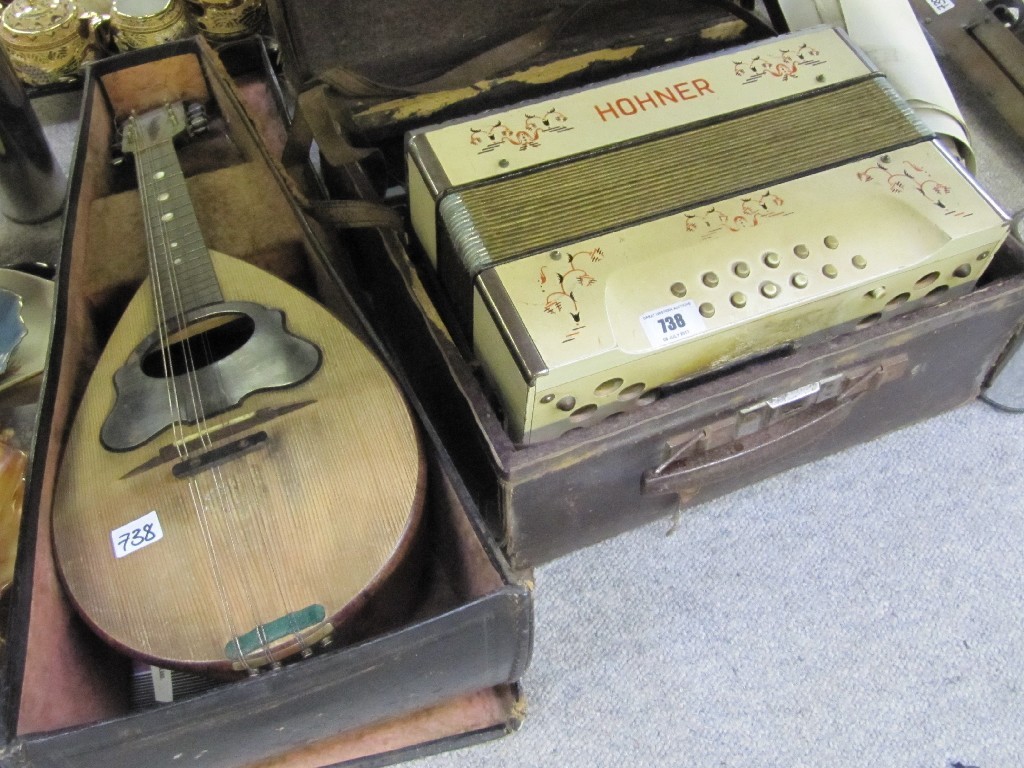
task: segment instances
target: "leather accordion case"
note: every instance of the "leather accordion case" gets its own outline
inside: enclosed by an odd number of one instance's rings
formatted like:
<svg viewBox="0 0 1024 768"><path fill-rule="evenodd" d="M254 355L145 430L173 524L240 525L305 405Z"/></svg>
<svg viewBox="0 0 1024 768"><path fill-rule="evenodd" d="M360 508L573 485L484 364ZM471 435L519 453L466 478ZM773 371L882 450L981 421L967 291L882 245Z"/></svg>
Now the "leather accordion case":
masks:
<svg viewBox="0 0 1024 768"><path fill-rule="evenodd" d="M0 764L15 766L208 765L376 765L505 734L523 718L519 680L532 650L531 588L512 573L401 370L392 364L334 267L336 238L304 214L302 186L279 165L285 134L281 95L264 46L255 38L216 54L197 38L105 60L89 67L72 170L52 336L6 638Z"/></svg>
<svg viewBox="0 0 1024 768"><path fill-rule="evenodd" d="M1019 327L1024 303L1019 241L1008 236L1009 218L915 114L873 63L841 32L824 27L776 40L707 3L599 3L568 7L529 1L499 8L476 3L445 4L447 17L460 19L457 39L438 45L404 11L380 3L272 2L289 80L305 95L321 92L331 141L340 125L347 149L323 152L333 196L381 200L406 218L404 228L353 233L362 257L353 269L371 320L400 362L514 568L531 567L977 398ZM330 13L348 22L326 28L317 21Z"/></svg>

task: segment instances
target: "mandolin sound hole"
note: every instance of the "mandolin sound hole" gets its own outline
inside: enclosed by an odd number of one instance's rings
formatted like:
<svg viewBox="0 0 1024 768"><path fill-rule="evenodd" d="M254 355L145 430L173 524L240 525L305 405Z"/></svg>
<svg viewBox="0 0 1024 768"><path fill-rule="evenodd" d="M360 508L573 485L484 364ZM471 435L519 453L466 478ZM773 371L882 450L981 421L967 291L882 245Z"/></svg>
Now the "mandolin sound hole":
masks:
<svg viewBox="0 0 1024 768"><path fill-rule="evenodd" d="M226 313L203 319L171 335L166 345L158 344L144 355L141 364L142 373L152 378L165 378L191 371L197 371L226 358L244 346L254 334L256 324L248 315L237 313ZM165 368L165 360L169 366Z"/></svg>

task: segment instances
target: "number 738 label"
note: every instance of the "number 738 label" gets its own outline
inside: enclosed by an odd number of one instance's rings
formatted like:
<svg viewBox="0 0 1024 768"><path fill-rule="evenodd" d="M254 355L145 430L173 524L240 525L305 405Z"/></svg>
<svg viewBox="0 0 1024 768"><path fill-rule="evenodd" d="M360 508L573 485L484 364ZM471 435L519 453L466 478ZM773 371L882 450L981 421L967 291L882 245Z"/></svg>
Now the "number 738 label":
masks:
<svg viewBox="0 0 1024 768"><path fill-rule="evenodd" d="M154 510L140 518L116 529L111 532L111 536L115 557L119 559L135 552L163 538L163 532L156 511Z"/></svg>
<svg viewBox="0 0 1024 768"><path fill-rule="evenodd" d="M684 301L644 313L639 320L652 346L656 348L667 346L704 331L706 327L704 320L694 301Z"/></svg>

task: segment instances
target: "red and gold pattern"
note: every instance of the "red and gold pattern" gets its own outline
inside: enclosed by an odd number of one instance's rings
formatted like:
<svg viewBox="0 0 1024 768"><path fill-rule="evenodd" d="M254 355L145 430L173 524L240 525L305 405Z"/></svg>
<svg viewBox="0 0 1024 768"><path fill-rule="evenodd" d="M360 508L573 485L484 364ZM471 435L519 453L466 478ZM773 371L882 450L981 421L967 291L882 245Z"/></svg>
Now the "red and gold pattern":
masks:
<svg viewBox="0 0 1024 768"><path fill-rule="evenodd" d="M735 75L745 78L744 84L749 84L757 81L766 76L784 81L799 77L801 68L826 64L827 60L820 58L822 52L809 44L805 43L793 49L779 49L778 53L773 55L764 54L758 55L746 61L735 61Z"/></svg>
<svg viewBox="0 0 1024 768"><path fill-rule="evenodd" d="M952 190L948 184L938 180L925 168L910 161L894 162L890 155L883 155L872 165L857 173L857 178L865 182L884 182L893 194L917 193L933 205L943 210L948 216L968 217L974 214L962 210L951 200Z"/></svg>
<svg viewBox="0 0 1024 768"><path fill-rule="evenodd" d="M526 114L522 128L514 128L500 121L486 129L470 128L470 145L483 145L479 152L481 154L492 151L505 144L513 146L522 151L532 147L540 146L541 133L571 131L571 126L565 125L568 120L567 116L553 107L541 115Z"/></svg>
<svg viewBox="0 0 1024 768"><path fill-rule="evenodd" d="M567 313L574 323L574 327L565 337L564 342L573 341L583 327L578 291L592 287L598 283L598 279L587 270L585 266L581 266L576 262L588 259L591 264L603 261L604 254L600 247L596 249L569 254L566 259L568 269L562 272L552 269L549 274L549 265L541 266L538 282L545 295L544 312L551 315ZM559 251L554 251L551 256L553 259L562 257Z"/></svg>
<svg viewBox="0 0 1024 768"><path fill-rule="evenodd" d="M712 237L723 231L737 232L757 226L766 218L787 215L784 198L768 190L760 194L744 197L738 200L729 200L698 212L684 214L686 232L699 232L702 238Z"/></svg>

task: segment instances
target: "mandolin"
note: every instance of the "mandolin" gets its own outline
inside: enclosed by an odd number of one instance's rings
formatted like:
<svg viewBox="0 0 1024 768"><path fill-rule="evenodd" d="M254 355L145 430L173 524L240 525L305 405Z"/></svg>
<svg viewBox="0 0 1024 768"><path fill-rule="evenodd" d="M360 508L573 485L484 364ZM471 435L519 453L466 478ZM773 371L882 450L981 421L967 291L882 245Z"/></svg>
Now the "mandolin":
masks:
<svg viewBox="0 0 1024 768"><path fill-rule="evenodd" d="M123 150L134 157L146 235L149 273L117 323L87 384L68 438L55 489L52 526L58 568L72 602L99 635L128 654L161 666L206 672L251 672L330 642L333 630L356 615L396 574L416 532L424 497L425 473L417 431L401 392L381 361L333 315L302 292L259 268L206 248L173 141L193 122L181 103L130 117L123 126Z"/></svg>

